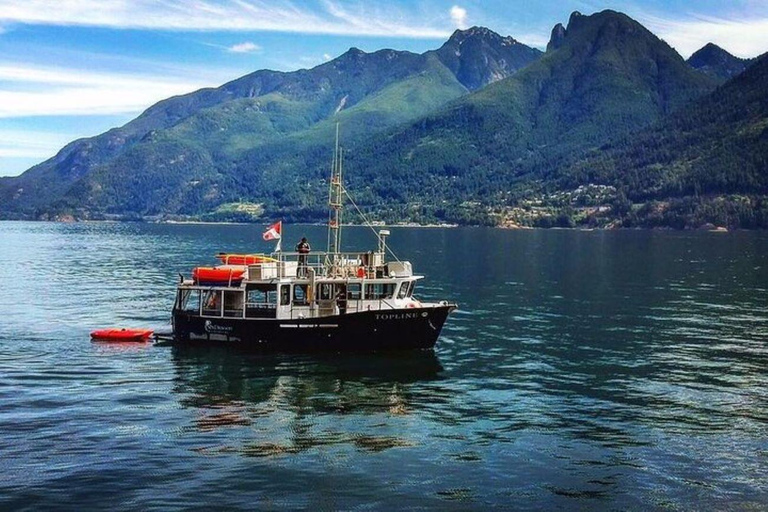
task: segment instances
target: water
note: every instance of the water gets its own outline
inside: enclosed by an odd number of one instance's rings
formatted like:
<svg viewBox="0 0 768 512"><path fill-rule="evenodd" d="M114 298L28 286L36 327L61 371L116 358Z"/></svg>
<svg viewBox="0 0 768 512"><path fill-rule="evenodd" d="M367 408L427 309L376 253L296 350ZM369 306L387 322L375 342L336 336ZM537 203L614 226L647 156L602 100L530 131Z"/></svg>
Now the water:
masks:
<svg viewBox="0 0 768 512"><path fill-rule="evenodd" d="M480 510L488 508L535 509L766 509L768 498L768 233L506 231L485 229L393 229L392 246L428 277L419 290L420 298L457 300L462 308L449 319L435 353L353 356L251 356L225 350L186 350L149 346L113 346L89 342L89 330L110 325L166 328L178 271L188 275L192 266L212 263L216 251L266 250L258 226L2 223L0 228L0 509L153 509L210 508L393 510L397 509ZM322 228L286 226L287 247L306 234L318 249L326 240ZM356 249L374 242L369 232L362 228L345 230L345 248Z"/></svg>

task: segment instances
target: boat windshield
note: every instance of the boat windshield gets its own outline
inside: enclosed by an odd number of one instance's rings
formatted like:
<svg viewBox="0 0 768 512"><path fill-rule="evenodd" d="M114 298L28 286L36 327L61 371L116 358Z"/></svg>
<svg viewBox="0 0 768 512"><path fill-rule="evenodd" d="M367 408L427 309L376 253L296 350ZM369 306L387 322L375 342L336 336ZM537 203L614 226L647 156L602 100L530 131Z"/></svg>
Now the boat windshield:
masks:
<svg viewBox="0 0 768 512"><path fill-rule="evenodd" d="M200 290L195 290L183 289L179 291L177 305L177 309L183 311L190 313L198 314L200 310Z"/></svg>

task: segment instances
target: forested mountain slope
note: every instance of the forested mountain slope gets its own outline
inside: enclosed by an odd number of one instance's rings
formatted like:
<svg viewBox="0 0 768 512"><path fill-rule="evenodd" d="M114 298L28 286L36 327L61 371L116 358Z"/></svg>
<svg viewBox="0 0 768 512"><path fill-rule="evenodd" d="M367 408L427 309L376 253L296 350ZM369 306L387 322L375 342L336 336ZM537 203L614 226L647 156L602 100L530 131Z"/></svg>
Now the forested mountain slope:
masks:
<svg viewBox="0 0 768 512"><path fill-rule="evenodd" d="M724 82L742 73L753 61L753 59L744 59L736 57L713 43L709 43L689 57L687 62L694 68Z"/></svg>
<svg viewBox="0 0 768 512"><path fill-rule="evenodd" d="M612 186L620 191L624 210L619 212L627 225L693 227L706 223L735 227L768 227L768 81L768 55L764 55L745 71L712 93L659 122L650 128L594 151L568 168L555 188L570 189L581 184L592 183ZM631 212L625 199L646 205L645 209Z"/></svg>
<svg viewBox="0 0 768 512"><path fill-rule="evenodd" d="M78 140L66 146L56 156L16 178L0 179L0 214L33 217L50 213L75 211L81 215L119 214L200 213L251 192L254 186L240 187L242 174L236 163L250 150L262 151L262 146L281 139L288 145L291 134L305 146L314 142L329 144L334 121L343 122L348 133L369 134L421 116L449 101L513 73L540 56L541 52L480 27L456 32L440 49L420 54L386 49L369 54L354 48L338 58L314 68L287 73L262 70L214 89L206 89L159 102L129 124L93 138Z"/></svg>
<svg viewBox="0 0 768 512"><path fill-rule="evenodd" d="M355 148L349 163L364 173L360 184L372 190L367 199L374 202L383 197L390 204L417 204L421 208L432 208L436 217L460 221L479 220L490 210L514 205L519 199L531 196L557 175L557 170L574 155L593 147L598 147L615 137L646 127L668 114L713 90L715 81L691 68L674 50L634 20L620 13L606 11L590 16L573 13L566 29L552 31L558 39L544 56L514 75L458 100L436 114L429 115L383 139ZM462 204L476 205L472 213L456 210Z"/></svg>

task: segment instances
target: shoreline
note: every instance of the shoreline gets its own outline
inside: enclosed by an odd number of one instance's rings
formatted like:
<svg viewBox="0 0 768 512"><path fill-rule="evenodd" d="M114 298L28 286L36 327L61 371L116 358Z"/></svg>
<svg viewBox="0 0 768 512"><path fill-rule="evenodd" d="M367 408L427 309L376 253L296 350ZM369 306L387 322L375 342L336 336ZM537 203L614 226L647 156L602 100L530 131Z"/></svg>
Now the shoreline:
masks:
<svg viewBox="0 0 768 512"><path fill-rule="evenodd" d="M614 226L602 227L540 227L513 225L481 226L475 225L445 224L419 224L415 223L393 224L382 224L372 224L372 228L390 229L395 228L420 229L488 228L509 231L526 231L531 230L554 231L575 231L588 232L597 231L601 232L616 231L658 231L727 233L738 231L768 231L763 229L728 228L724 226L714 226L710 228L688 228L680 229L668 226L646 227L618 227ZM254 222L200 221L192 220L126 220L104 219L86 219L82 220L72 219L44 220L18 219L0 219L0 222L18 222L41 223L70 224L105 223L113 224L128 223L163 224L168 225L259 226L263 224ZM306 223L300 222L291 225L317 226L322 228L327 223ZM363 224L342 224L343 227L369 227Z"/></svg>

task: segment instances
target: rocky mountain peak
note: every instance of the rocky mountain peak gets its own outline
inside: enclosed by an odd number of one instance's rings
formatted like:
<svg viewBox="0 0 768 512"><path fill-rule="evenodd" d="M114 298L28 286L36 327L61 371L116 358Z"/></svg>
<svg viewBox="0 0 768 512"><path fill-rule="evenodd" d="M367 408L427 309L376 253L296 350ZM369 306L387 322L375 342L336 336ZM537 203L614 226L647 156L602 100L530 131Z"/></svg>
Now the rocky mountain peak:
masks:
<svg viewBox="0 0 768 512"><path fill-rule="evenodd" d="M465 30L456 30L445 44L435 52L443 64L450 69L463 85L470 90L476 90L488 84L507 77L539 57L542 52L520 43L510 36L503 36L485 27L475 26Z"/></svg>
<svg viewBox="0 0 768 512"><path fill-rule="evenodd" d="M474 26L465 30L458 29L454 32L446 43L460 46L469 41L484 42L491 45L512 46L520 43L511 36L502 36L492 30L485 27Z"/></svg>
<svg viewBox="0 0 768 512"><path fill-rule="evenodd" d="M449 39L446 44L450 44L452 43L462 45L466 40L473 39L481 39L497 41L503 39L499 34L485 27L475 26L464 30L456 29Z"/></svg>
<svg viewBox="0 0 768 512"><path fill-rule="evenodd" d="M607 9L591 15L584 15L577 11L571 14L566 30L566 36L570 37L578 32L589 32L609 28L612 33L620 32L626 36L630 36L639 32L644 32L650 35L654 35L637 21L623 13Z"/></svg>
<svg viewBox="0 0 768 512"><path fill-rule="evenodd" d="M717 45L710 42L702 48L697 51L686 61L694 68L721 80L726 80L739 74L745 70L752 61L748 59L743 59L736 57Z"/></svg>
<svg viewBox="0 0 768 512"><path fill-rule="evenodd" d="M612 59L611 49L619 49L624 59L617 60L617 64L630 64L634 61L645 61L645 66L658 58L675 60L683 64L683 59L676 51L641 24L625 14L611 10L605 10L588 16L575 11L571 16L566 28L559 25L554 28L548 50L555 50L566 45L572 48L577 48L585 56L603 53L605 58Z"/></svg>
<svg viewBox="0 0 768 512"><path fill-rule="evenodd" d="M547 51L552 51L558 49L562 44L566 36L566 30L562 23L557 23L553 29L551 35L550 40L547 46Z"/></svg>
<svg viewBox="0 0 768 512"><path fill-rule="evenodd" d="M366 52L356 47L350 47L349 50L340 56L341 57L357 57L362 55L366 55Z"/></svg>

